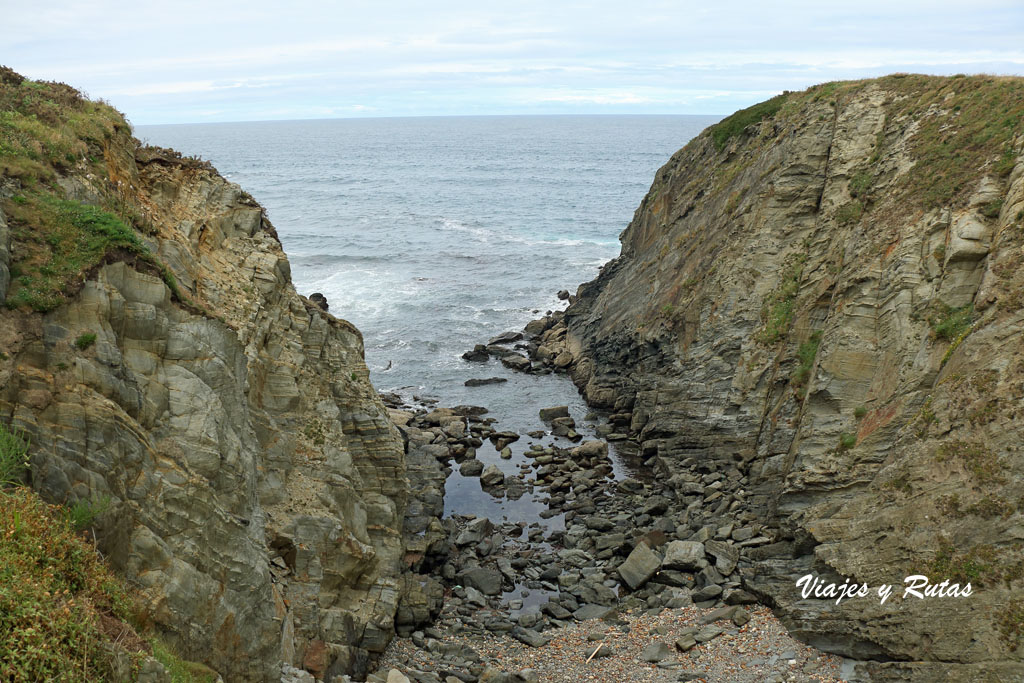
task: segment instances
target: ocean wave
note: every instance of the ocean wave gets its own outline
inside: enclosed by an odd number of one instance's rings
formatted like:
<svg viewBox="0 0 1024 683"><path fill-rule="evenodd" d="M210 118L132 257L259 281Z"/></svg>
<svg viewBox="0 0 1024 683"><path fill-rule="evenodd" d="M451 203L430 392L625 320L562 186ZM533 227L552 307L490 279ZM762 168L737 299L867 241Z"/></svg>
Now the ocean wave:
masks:
<svg viewBox="0 0 1024 683"><path fill-rule="evenodd" d="M531 246L564 246L569 247L590 246L605 247L618 245L618 240L597 240L578 238L557 238L553 239L537 238L531 238L490 229L470 226L458 220L443 217L438 220L442 230L471 234L482 242L489 243L495 241L501 241Z"/></svg>

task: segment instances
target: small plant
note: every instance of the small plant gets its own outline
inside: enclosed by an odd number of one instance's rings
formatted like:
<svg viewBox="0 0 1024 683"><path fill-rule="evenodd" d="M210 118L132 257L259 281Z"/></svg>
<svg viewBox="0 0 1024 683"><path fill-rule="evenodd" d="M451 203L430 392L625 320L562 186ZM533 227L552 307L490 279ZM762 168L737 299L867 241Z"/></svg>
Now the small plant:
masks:
<svg viewBox="0 0 1024 683"><path fill-rule="evenodd" d="M75 339L74 344L80 350L84 351L93 345L97 339L97 335L94 333L83 333Z"/></svg>
<svg viewBox="0 0 1024 683"><path fill-rule="evenodd" d="M1016 651L1024 635L1024 600L1017 599L1010 602L1000 616L998 622L1001 638L1011 651Z"/></svg>
<svg viewBox="0 0 1024 683"><path fill-rule="evenodd" d="M69 523L75 531L83 531L93 527L95 523L110 508L111 498L108 494L96 500L80 499L69 507L64 509L64 513Z"/></svg>
<svg viewBox="0 0 1024 683"><path fill-rule="evenodd" d="M859 221L864 211L864 206L858 199L845 204L838 209L836 213L836 220L841 225L846 225L855 223Z"/></svg>
<svg viewBox="0 0 1024 683"><path fill-rule="evenodd" d="M873 183L872 175L866 171L859 171L852 176L849 183L849 189L851 196L855 198L860 197L866 197Z"/></svg>
<svg viewBox="0 0 1024 683"><path fill-rule="evenodd" d="M22 484L24 473L27 469L29 464L28 453L28 444L17 429L9 429L4 425L0 423L0 489Z"/></svg>
<svg viewBox="0 0 1024 683"><path fill-rule="evenodd" d="M885 487L893 491L908 494L912 492L912 487L905 474L888 481L884 485Z"/></svg>
<svg viewBox="0 0 1024 683"><path fill-rule="evenodd" d="M987 450L983 445L962 440L955 440L942 444L934 454L939 463L953 460L961 462L967 471L981 484L1001 483L1005 480L1000 470L998 459L996 455Z"/></svg>
<svg viewBox="0 0 1024 683"><path fill-rule="evenodd" d="M842 451L848 450L856 445L857 441L856 434L845 432L839 436L839 450Z"/></svg>
<svg viewBox="0 0 1024 683"><path fill-rule="evenodd" d="M783 271L779 285L767 298L763 304L761 314L765 326L755 336L755 340L766 345L773 344L787 335L792 321L794 304L798 292L804 265L807 259L806 254L798 254Z"/></svg>
<svg viewBox="0 0 1024 683"><path fill-rule="evenodd" d="M953 308L942 304L937 313L928 318L935 338L950 341L954 341L970 328L974 313L972 303L959 308Z"/></svg>
<svg viewBox="0 0 1024 683"><path fill-rule="evenodd" d="M674 311L674 307L671 303L667 303L661 307L661 315L664 317L671 317Z"/></svg>
<svg viewBox="0 0 1024 683"><path fill-rule="evenodd" d="M980 213L987 218L997 218L1001 212L1004 201L1003 199L996 199L985 203L981 206Z"/></svg>
<svg viewBox="0 0 1024 683"><path fill-rule="evenodd" d="M797 386L801 386L808 382L820 344L822 336L822 330L813 332L809 339L800 345L797 352L799 364L792 376L792 382Z"/></svg>
<svg viewBox="0 0 1024 683"><path fill-rule="evenodd" d="M854 410L854 417L858 420L862 419L867 413L867 408L863 405L859 405Z"/></svg>

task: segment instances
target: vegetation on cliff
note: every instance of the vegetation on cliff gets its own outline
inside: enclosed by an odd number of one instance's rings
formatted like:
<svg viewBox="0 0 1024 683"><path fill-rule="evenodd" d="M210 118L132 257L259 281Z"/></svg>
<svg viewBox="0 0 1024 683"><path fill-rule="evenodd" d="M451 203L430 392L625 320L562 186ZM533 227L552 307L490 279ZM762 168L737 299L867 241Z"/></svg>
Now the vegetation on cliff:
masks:
<svg viewBox="0 0 1024 683"><path fill-rule="evenodd" d="M91 101L66 84L27 80L5 67L0 67L0 176L13 180L14 190L0 204L9 220L14 242L10 286L5 304L12 309L22 307L41 312L52 310L71 297L91 270L109 260L132 260L160 275L180 302L194 305L181 291L167 267L151 253L141 236L149 228L145 209L136 202L127 181L119 179L111 161L131 139L129 125L118 111L102 101ZM100 193L89 203L67 199L60 182L71 172L99 179Z"/></svg>

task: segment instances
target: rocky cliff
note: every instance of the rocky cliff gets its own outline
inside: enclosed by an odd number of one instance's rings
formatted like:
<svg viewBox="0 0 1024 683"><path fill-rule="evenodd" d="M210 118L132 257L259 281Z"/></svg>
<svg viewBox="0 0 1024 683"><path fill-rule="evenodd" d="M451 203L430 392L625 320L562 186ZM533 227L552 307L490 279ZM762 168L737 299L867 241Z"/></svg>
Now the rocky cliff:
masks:
<svg viewBox="0 0 1024 683"><path fill-rule="evenodd" d="M228 680L279 681L284 663L307 669L321 679L365 669L368 656L383 649L392 634L401 593L419 585L403 574L403 518L408 494L402 440L369 382L360 333L294 291L285 254L260 205L207 164L166 150L140 146L120 114L102 103L89 102L67 86L27 81L5 69L0 76L0 300L0 416L31 440L31 485L49 500L62 503L89 502L102 510L96 538L111 564L139 588L146 618L186 656L209 663Z"/></svg>
<svg viewBox="0 0 1024 683"><path fill-rule="evenodd" d="M688 499L700 525L757 519L775 542L745 553L740 565L745 587L772 604L792 632L817 647L859 660L858 674L880 680L1016 680L1024 674L1024 580L1023 418L1024 371L1024 80L1009 78L896 76L876 80L828 84L782 96L731 116L694 139L662 168L622 238L622 254L579 290L565 314L535 325L542 357L559 359L592 404L616 411L651 467ZM794 581L808 572L827 580L897 585L893 599L802 600ZM970 598L901 599L904 577L915 574L974 586ZM700 495L700 475L726 471L735 487Z"/></svg>

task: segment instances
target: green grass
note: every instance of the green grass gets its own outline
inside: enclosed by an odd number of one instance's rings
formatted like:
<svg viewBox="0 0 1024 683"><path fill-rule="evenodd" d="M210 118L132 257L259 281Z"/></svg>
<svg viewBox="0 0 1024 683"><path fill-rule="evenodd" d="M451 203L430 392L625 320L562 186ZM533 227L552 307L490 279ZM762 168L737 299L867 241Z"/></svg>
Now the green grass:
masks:
<svg viewBox="0 0 1024 683"><path fill-rule="evenodd" d="M748 126L774 116L782 107L785 103L790 93L784 93L768 100L738 111L724 119L710 128L712 139L717 150L721 151L732 137L740 135Z"/></svg>
<svg viewBox="0 0 1024 683"><path fill-rule="evenodd" d="M854 200L839 207L836 213L836 220L841 225L853 224L859 221L864 211L864 205L859 200Z"/></svg>
<svg viewBox="0 0 1024 683"><path fill-rule="evenodd" d="M69 507L63 508L63 513L70 524L75 531L83 531L93 527L96 521L109 509L111 502L111 496L104 496L96 500L82 499L77 501Z"/></svg>
<svg viewBox="0 0 1024 683"><path fill-rule="evenodd" d="M28 445L17 429L11 430L0 422L0 490L21 484L28 466Z"/></svg>
<svg viewBox="0 0 1024 683"><path fill-rule="evenodd" d="M867 410L866 406L860 405L855 408L854 413L854 417L858 420L862 419L867 414Z"/></svg>
<svg viewBox="0 0 1024 683"><path fill-rule="evenodd" d="M74 342L75 346L80 350L84 351L90 347L95 343L97 337L95 333L84 333L77 337Z"/></svg>
<svg viewBox="0 0 1024 683"><path fill-rule="evenodd" d="M1016 599L1011 601L1002 611L997 621L1001 638L1010 651L1016 651L1024 637L1024 599Z"/></svg>
<svg viewBox="0 0 1024 683"><path fill-rule="evenodd" d="M172 683L214 683L218 678L216 672L201 664L183 660L179 657L161 641L154 639L151 643L153 657L163 665L170 676Z"/></svg>
<svg viewBox="0 0 1024 683"><path fill-rule="evenodd" d="M856 434L843 432L839 438L839 450L841 451L848 450L856 445L857 441Z"/></svg>
<svg viewBox="0 0 1024 683"><path fill-rule="evenodd" d="M807 256L801 253L793 259L783 270L780 283L777 287L767 298L763 305L761 315L764 327L755 334L755 340L766 345L773 344L787 335L792 321L794 305Z"/></svg>
<svg viewBox="0 0 1024 683"><path fill-rule="evenodd" d="M851 177L849 184L849 190L852 197L865 197L869 192L873 183L873 178L870 172L864 171L859 171Z"/></svg>
<svg viewBox="0 0 1024 683"><path fill-rule="evenodd" d="M39 312L46 312L59 306L73 293L88 271L103 262L108 253L119 250L135 255L149 257L149 252L135 231L113 214L98 207L58 198L48 193L34 192L26 194L26 201L7 206L8 218L14 239L19 243L18 276L12 280L6 303L9 308L26 307Z"/></svg>
<svg viewBox="0 0 1024 683"><path fill-rule="evenodd" d="M812 333L809 339L800 345L797 352L798 366L794 371L792 377L793 384L797 386L802 386L809 380L811 371L819 348L823 332L819 330Z"/></svg>
<svg viewBox="0 0 1024 683"><path fill-rule="evenodd" d="M965 332L969 330L973 320L973 305L969 304L963 307L955 308L940 304L939 310L928 318L935 338L949 341L953 341L961 337Z"/></svg>

